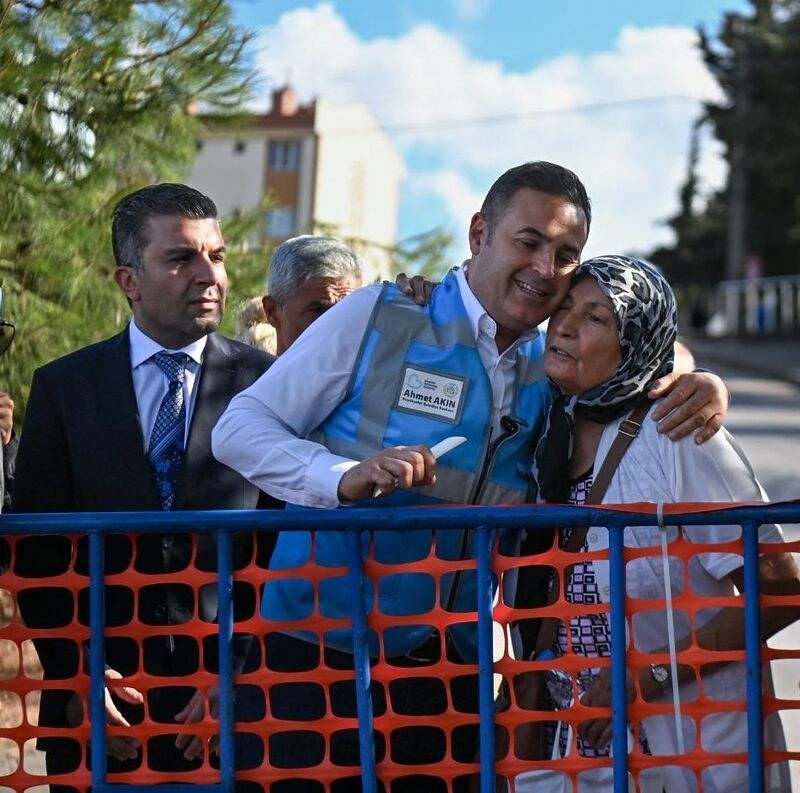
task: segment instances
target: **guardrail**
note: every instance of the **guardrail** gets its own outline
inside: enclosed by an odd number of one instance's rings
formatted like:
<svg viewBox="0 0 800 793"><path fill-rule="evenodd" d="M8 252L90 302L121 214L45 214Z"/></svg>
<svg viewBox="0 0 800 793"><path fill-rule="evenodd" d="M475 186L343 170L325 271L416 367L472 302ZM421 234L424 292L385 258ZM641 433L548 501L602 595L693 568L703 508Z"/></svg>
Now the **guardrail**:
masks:
<svg viewBox="0 0 800 793"><path fill-rule="evenodd" d="M176 532L213 533L218 537L219 636L219 715L220 757L219 784L127 785L131 793L233 792L235 781L232 640L234 630L232 536L236 532L269 531L330 531L348 533L348 577L352 598L353 644L363 791L376 792L377 767L373 737L367 616L364 612L364 542L374 530L442 531L475 530L477 557L467 565L477 569L478 600L476 604L479 645L478 671L481 790L487 793L495 790L495 690L492 641L495 576L491 563L496 530L551 528L563 526L606 526L609 531L611 658L614 791L628 791L628 705L626 691L625 558L623 531L626 526L663 526L737 525L742 526L745 586L745 614L749 791L762 792L764 767L761 640L758 559L759 551L758 526L765 523L800 523L800 502L759 506L667 505L666 514L658 514L655 505L638 504L635 512L628 507L581 508L548 506L490 507L431 507L383 509L210 512L1 515L0 535L84 534L89 536L91 786L95 793L109 793L120 788L107 781L104 688L104 544L106 535ZM12 729L0 729L0 737L20 735ZM18 773L10 778L32 783L30 777ZM35 735L48 732L40 728L27 731Z"/></svg>
<svg viewBox="0 0 800 793"><path fill-rule="evenodd" d="M800 331L800 274L749 279L722 281L717 286L717 303L724 319L724 335L768 336L777 334L792 335Z"/></svg>

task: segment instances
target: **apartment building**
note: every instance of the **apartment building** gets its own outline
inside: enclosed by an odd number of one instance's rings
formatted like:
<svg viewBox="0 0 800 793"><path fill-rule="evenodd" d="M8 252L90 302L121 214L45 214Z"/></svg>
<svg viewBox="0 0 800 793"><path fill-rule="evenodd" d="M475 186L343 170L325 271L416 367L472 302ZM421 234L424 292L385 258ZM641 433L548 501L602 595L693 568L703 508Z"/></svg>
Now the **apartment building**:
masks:
<svg viewBox="0 0 800 793"><path fill-rule="evenodd" d="M297 234L322 231L358 241L357 246L381 275L389 274L385 249L396 243L400 181L405 171L402 157L366 107L359 104L339 104L321 98L305 105L299 104L291 87L273 90L270 112L249 117L240 127L216 127L211 120L198 142L198 154L189 179L192 185L213 197L223 217L255 209L267 195L272 199L257 242L279 243Z"/></svg>

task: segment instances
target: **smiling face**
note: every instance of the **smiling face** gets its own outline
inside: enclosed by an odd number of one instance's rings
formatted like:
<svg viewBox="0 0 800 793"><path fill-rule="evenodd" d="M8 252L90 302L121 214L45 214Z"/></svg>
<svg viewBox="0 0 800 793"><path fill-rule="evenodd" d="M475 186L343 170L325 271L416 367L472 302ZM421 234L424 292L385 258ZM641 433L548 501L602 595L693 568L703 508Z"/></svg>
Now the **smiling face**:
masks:
<svg viewBox="0 0 800 793"><path fill-rule="evenodd" d="M568 295L549 320L544 366L545 372L566 394L582 394L610 379L621 365L621 352L618 323L611 302L592 277L581 277L570 289Z"/></svg>
<svg viewBox="0 0 800 793"><path fill-rule="evenodd" d="M277 345L277 354L281 355L318 317L353 291L361 287L362 280L351 276L339 278L317 276L305 279L284 303L280 304L268 294L263 299L263 307L269 323L276 329Z"/></svg>
<svg viewBox="0 0 800 793"><path fill-rule="evenodd" d="M148 336L168 349L179 349L216 330L223 316L227 283L225 264L225 247L217 219L192 219L175 216L156 216L148 218L145 237L148 241L142 257L142 267L119 266L115 274L116 282L130 301L137 326Z"/></svg>
<svg viewBox="0 0 800 793"><path fill-rule="evenodd" d="M569 288L571 276L577 265L588 234L587 222L583 211L565 198L522 187L515 193L499 217L492 223L480 212L472 217L469 234L472 257L469 263L467 276L471 290L498 325L496 339L499 351L505 349L523 332L541 323L560 305Z"/></svg>

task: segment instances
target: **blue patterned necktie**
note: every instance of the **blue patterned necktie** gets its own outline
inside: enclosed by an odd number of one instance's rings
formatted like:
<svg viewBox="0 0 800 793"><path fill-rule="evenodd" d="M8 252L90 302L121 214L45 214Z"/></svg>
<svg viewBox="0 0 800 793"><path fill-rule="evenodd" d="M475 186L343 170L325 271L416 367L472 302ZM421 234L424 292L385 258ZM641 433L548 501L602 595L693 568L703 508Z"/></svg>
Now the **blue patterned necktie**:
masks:
<svg viewBox="0 0 800 793"><path fill-rule="evenodd" d="M186 366L190 359L185 353L173 353L159 352L152 358L168 378L168 389L161 402L150 438L148 455L154 472L156 484L164 510L170 510L172 506L177 476L183 461L186 412L184 401L183 387Z"/></svg>

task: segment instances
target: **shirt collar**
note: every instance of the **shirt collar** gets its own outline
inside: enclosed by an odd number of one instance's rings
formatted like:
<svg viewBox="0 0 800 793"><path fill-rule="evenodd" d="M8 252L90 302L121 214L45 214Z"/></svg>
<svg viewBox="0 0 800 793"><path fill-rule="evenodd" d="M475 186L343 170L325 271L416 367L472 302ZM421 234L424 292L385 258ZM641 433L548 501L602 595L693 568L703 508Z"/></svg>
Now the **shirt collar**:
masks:
<svg viewBox="0 0 800 793"><path fill-rule="evenodd" d="M186 354L198 365L202 365L202 358L207 341L207 335L203 335L200 339L178 350L170 350L159 344L140 330L132 317L129 326L129 335L131 355L131 366L135 369L161 351L172 352L182 352Z"/></svg>
<svg viewBox="0 0 800 793"><path fill-rule="evenodd" d="M462 301L465 307L474 337L477 340L481 332L487 335L490 339L495 340L497 325L495 321L487 312L473 292L467 281L466 274L467 261L463 266L454 270ZM514 349L537 336L540 329L535 327L521 333L509 349Z"/></svg>

